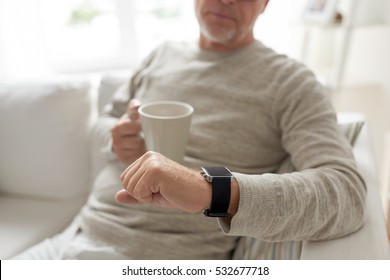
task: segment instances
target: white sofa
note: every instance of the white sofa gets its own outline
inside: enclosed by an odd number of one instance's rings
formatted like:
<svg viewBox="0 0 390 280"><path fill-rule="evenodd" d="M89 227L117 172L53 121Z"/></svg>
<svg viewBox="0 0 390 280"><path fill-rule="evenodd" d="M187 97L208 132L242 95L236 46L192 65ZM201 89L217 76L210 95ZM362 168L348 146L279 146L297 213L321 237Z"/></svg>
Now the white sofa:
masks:
<svg viewBox="0 0 390 280"><path fill-rule="evenodd" d="M94 178L104 164L96 148L96 139L92 136L93 125L97 118L97 113L110 98L115 90L125 79L123 75L103 77L97 92L88 80L79 79L35 82L0 83L0 259L7 259L36 243L61 231L68 225L85 201ZM379 196L378 183L367 128L365 126L357 141L354 150L360 168L367 182L368 188L367 210L365 226L358 232L339 239L321 242L303 242L301 259L389 259L384 217ZM348 114L341 116L344 120L350 118L356 120L362 116Z"/></svg>

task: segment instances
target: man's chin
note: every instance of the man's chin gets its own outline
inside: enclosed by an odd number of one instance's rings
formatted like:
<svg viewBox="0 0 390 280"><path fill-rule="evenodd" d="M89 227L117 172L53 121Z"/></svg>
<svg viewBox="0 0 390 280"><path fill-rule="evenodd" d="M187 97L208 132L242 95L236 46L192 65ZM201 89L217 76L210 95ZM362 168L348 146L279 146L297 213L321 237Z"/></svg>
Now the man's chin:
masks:
<svg viewBox="0 0 390 280"><path fill-rule="evenodd" d="M202 31L202 35L209 41L216 44L226 45L230 44L233 40L235 36L235 32L234 31L216 32L211 32L210 30L204 29Z"/></svg>

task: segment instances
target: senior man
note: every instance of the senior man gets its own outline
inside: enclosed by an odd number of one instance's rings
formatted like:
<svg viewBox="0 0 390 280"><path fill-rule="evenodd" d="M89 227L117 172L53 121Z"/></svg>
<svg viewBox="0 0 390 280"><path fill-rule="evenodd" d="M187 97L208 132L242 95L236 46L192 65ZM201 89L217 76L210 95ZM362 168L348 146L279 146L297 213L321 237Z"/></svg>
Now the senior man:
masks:
<svg viewBox="0 0 390 280"><path fill-rule="evenodd" d="M195 9L200 27L200 37L197 43L166 43L155 50L136 71L128 86L120 89L100 120L99 136L109 163L96 180L88 202L68 230L22 254L19 258L124 259L229 259L239 236L251 236L264 241L295 241L332 239L355 231L362 226L366 192L364 183L356 168L350 146L338 130L335 113L326 91L316 80L313 74L299 63L275 52L253 38L253 26L267 6L268 0L195 0ZM146 152L144 141L139 133L142 129L138 115L133 113L141 103L158 100L176 100L191 104L195 108L184 164L179 164L155 152ZM224 178L211 183L204 179L204 174Z"/></svg>

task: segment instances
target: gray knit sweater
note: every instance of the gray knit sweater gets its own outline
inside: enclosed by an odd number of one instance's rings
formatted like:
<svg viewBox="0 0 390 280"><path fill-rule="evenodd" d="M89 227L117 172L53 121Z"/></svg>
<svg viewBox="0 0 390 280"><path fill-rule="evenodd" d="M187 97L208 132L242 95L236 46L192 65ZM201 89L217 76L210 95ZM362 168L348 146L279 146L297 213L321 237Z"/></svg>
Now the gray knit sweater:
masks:
<svg viewBox="0 0 390 280"><path fill-rule="evenodd" d="M357 171L350 146L338 130L335 113L326 91L316 80L312 73L300 64L275 52L257 41L252 44L234 52L213 52L200 49L196 44L166 43L149 56L133 77L127 89L120 89L100 120L100 135L103 145L108 145L111 127L126 110L130 97L138 97L142 102L154 100L176 100L190 103L195 108L185 161L188 167L198 169L203 165L215 165L226 166L233 171L239 184L240 194L239 208L229 227L220 220L205 217L201 214L188 214L179 211L148 206L120 205L115 202L114 195L121 187L119 176L125 166L115 161L111 161L96 181L88 203L81 213L81 225L83 230L94 238L108 242L130 258L141 259L211 259L228 258L237 241L236 236L250 236L269 241L302 240L318 240L338 237L357 230L363 223L364 202L366 193L364 183ZM286 165L291 165L297 171L281 174Z"/></svg>

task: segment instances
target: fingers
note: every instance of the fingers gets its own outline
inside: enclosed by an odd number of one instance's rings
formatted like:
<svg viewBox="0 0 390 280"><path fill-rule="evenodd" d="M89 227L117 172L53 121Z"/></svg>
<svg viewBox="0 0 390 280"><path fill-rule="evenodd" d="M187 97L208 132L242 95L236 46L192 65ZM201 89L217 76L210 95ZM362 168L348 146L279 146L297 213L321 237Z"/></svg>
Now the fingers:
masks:
<svg viewBox="0 0 390 280"><path fill-rule="evenodd" d="M136 203L147 204L151 204L155 203L164 204L160 202L163 200L163 199L159 193L159 189L155 187L155 177L156 177L153 173L153 168L150 168L150 162L156 155L150 152L138 159L132 164L121 174L120 178L124 189L128 194L130 198L122 193L118 195L117 201L123 203L134 203L131 198L138 202Z"/></svg>
<svg viewBox="0 0 390 280"><path fill-rule="evenodd" d="M113 147L117 149L115 150L127 151L138 150L142 148L144 148L144 142L143 138L138 135L123 135L125 136L117 137L113 137Z"/></svg>
<svg viewBox="0 0 390 280"><path fill-rule="evenodd" d="M133 120L137 120L139 119L138 108L139 108L141 104L140 100L136 99L131 99L129 103L128 108L126 113L132 121Z"/></svg>
<svg viewBox="0 0 390 280"><path fill-rule="evenodd" d="M208 208L211 202L211 190L210 186L197 171L189 169L175 162L168 159L160 154L153 152L147 152L128 167L120 176L124 190L118 192L116 198L118 202L129 204L150 204L167 208L176 208L191 213L196 213Z"/></svg>
<svg viewBox="0 0 390 280"><path fill-rule="evenodd" d="M125 145L120 147L116 146L113 145L113 150L120 161L128 165L132 163L143 155L146 151L145 145L142 139L137 141L141 141L139 145L135 145L127 147L127 145L131 145L130 143L126 143Z"/></svg>
<svg viewBox="0 0 390 280"><path fill-rule="evenodd" d="M115 126L111 129L112 137L112 149L120 161L126 164L129 164L144 154L146 151L144 139L140 137L140 133L142 130L140 119L137 110L141 103L138 99L132 99L129 103L128 109L126 113L121 117Z"/></svg>
<svg viewBox="0 0 390 280"><path fill-rule="evenodd" d="M135 135L139 133L142 129L141 127L141 123L139 119L135 120L131 120L126 114L124 115L123 115L112 129L112 133L114 133L119 136Z"/></svg>
<svg viewBox="0 0 390 280"><path fill-rule="evenodd" d="M127 154L132 155L130 154L142 155L146 151L144 139L138 134L132 134L130 129L124 131L123 129L117 128L112 128L112 149L118 156L123 157Z"/></svg>
<svg viewBox="0 0 390 280"><path fill-rule="evenodd" d="M121 177L122 184L125 190L140 203L152 203L155 194L159 193L159 188L156 188L155 179L156 175L153 168L150 163L155 155L152 153L147 153L132 164L122 173Z"/></svg>
<svg viewBox="0 0 390 280"><path fill-rule="evenodd" d="M122 204L145 204L130 195L126 190L121 190L117 192L115 197L116 201ZM153 194L150 201L144 203L149 203L155 205L166 208L177 208L177 207L165 199L161 194L157 193Z"/></svg>
<svg viewBox="0 0 390 280"><path fill-rule="evenodd" d="M135 194L134 189L135 189L137 184L142 176L144 172L141 170L140 172L141 163L142 159L138 159L132 164L121 174L120 178L122 182L123 187L128 193L134 197L139 197L139 194Z"/></svg>
<svg viewBox="0 0 390 280"><path fill-rule="evenodd" d="M121 190L117 192L115 196L116 201L123 204L137 204L138 202L135 198L130 195L126 190Z"/></svg>

